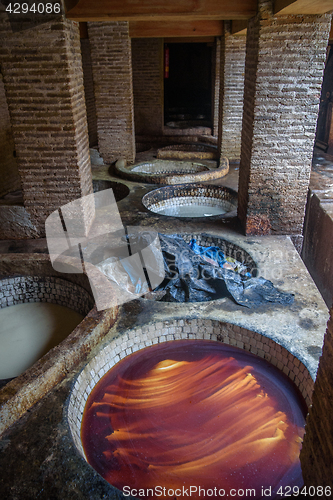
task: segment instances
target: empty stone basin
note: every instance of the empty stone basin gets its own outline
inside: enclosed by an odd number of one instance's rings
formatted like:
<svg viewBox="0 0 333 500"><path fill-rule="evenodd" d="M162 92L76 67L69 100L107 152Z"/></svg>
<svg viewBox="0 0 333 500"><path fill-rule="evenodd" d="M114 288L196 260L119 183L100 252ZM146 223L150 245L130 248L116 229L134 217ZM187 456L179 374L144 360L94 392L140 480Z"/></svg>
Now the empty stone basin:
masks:
<svg viewBox="0 0 333 500"><path fill-rule="evenodd" d="M176 174L195 173L203 171L207 171L210 169L206 166L198 163L190 162L182 162L162 160L155 161L149 162L144 162L134 166L131 168L131 172L137 172L145 174Z"/></svg>
<svg viewBox="0 0 333 500"><path fill-rule="evenodd" d="M168 185L204 182L223 177L229 170L229 164L227 158L221 158L220 164L220 168L211 168L200 163L187 161L157 160L149 161L140 163L133 166L126 166L123 160L118 161L115 166L116 173L121 177L132 181Z"/></svg>
<svg viewBox="0 0 333 500"><path fill-rule="evenodd" d="M64 340L82 320L93 306L93 300L86 290L75 284L56 277L24 276L4 279L0 283L0 287L2 296L0 314L0 380L5 381L20 375L51 349Z"/></svg>
<svg viewBox="0 0 333 500"><path fill-rule="evenodd" d="M68 407L68 419L73 439L80 454L110 484L125 493L125 488L153 488L160 484L175 490L182 487L199 486L210 491L209 496L220 497L219 490L243 487L256 489L256 494L251 498L262 499L262 489L272 488L272 493L282 486L303 486L299 455L304 429L304 401L290 379L264 359L268 357L276 366L278 353L288 360L291 376L300 370L304 375L304 385L311 391L312 380L304 365L296 358L272 340L252 331L217 321L184 319L160 322L125 332L102 349L88 364L79 375L73 388ZM259 357L249 353L254 340L266 345ZM239 350L231 345L242 346Z"/></svg>
<svg viewBox="0 0 333 500"><path fill-rule="evenodd" d="M149 210L155 213L174 217L203 218L214 216L226 216L237 209L237 193L229 188L218 186L194 185L196 186L186 185L180 185L167 187L157 189L146 194L142 199L143 205Z"/></svg>
<svg viewBox="0 0 333 500"><path fill-rule="evenodd" d="M117 182L106 180L93 180L93 189L94 193L108 189L112 188L115 198L116 202L118 202L122 200L130 193L130 189L124 184Z"/></svg>

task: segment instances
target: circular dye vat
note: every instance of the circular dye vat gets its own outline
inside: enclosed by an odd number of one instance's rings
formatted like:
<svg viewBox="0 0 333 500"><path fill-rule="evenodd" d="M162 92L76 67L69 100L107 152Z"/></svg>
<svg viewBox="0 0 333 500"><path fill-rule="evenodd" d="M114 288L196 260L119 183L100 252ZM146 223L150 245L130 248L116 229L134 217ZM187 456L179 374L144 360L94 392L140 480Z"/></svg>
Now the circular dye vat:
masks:
<svg viewBox="0 0 333 500"><path fill-rule="evenodd" d="M40 275L42 276L26 276L6 277L0 281L0 287L2 294L0 313L0 386L22 373L50 350L61 342L69 335L88 313L94 305L94 300L88 291L78 284L57 277Z"/></svg>
<svg viewBox="0 0 333 500"><path fill-rule="evenodd" d="M299 455L304 429L303 401L289 379L266 361L242 350L216 342L200 340L178 340L154 345L131 354L115 365L96 385L88 398L82 420L81 437L87 461L111 484L124 491L124 487L143 491L151 498L171 497L168 493L160 495L159 487L175 491L173 498L184 496L175 492L187 488L210 490L209 497L227 496L231 489L252 489L251 498L264 498L263 490L269 489L273 498L280 486L303 486Z"/></svg>
<svg viewBox="0 0 333 500"><path fill-rule="evenodd" d="M170 185L200 182L204 182L220 178L226 175L229 170L229 163L227 158L221 158L220 163L220 167L211 169L205 165L199 163L187 161L156 160L144 162L131 166L126 166L124 161L120 160L116 163L115 168L116 173L121 177L132 181L159 184Z"/></svg>
<svg viewBox="0 0 333 500"><path fill-rule="evenodd" d="M137 172L147 174L170 174L170 173L174 174L195 173L209 170L210 169L206 166L198 163L190 162L168 161L166 160L156 160L158 161L145 162L138 164L131 168L131 172Z"/></svg>
<svg viewBox="0 0 333 500"><path fill-rule="evenodd" d="M237 193L228 188L220 186L214 186L196 185L197 186L186 185L182 186L168 187L157 189L148 193L142 198L142 202L145 207L151 211L160 215L165 215L175 217L202 218L220 215L225 215L237 209Z"/></svg>
<svg viewBox="0 0 333 500"><path fill-rule="evenodd" d="M57 304L35 302L14 305L0 309L0 379L6 379L13 378L21 374L51 349L64 340L82 320L84 316L73 310Z"/></svg>
<svg viewBox="0 0 333 500"><path fill-rule="evenodd" d="M165 265L165 277L162 283L150 292L142 296L144 299L175 303L192 302L203 302L222 299L231 296L223 280L216 279L219 268L227 269L240 275L254 278L258 276L258 266L249 253L236 244L217 236L205 233L180 233L173 235L159 234ZM208 278L207 270L194 257L193 253L200 256L208 265L212 265L211 271L217 273L214 278ZM191 268L187 267L191 261Z"/></svg>
<svg viewBox="0 0 333 500"><path fill-rule="evenodd" d="M153 211L158 214L176 217L207 217L217 215L224 215L227 211L226 209L219 206L192 203L188 203L188 200L184 200L184 204L180 203L175 205L163 207L158 207Z"/></svg>

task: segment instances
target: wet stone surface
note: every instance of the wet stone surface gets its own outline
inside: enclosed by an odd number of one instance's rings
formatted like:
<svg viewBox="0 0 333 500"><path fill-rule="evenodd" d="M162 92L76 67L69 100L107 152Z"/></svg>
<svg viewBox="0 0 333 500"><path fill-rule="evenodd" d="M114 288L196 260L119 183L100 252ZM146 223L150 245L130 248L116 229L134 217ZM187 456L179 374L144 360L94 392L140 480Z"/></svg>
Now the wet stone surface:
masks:
<svg viewBox="0 0 333 500"><path fill-rule="evenodd" d="M1 474L0 483L0 493L2 498L11 499L40 499L44 500L75 499L88 498L94 500L123 498L122 494L102 479L78 454L71 438L70 432L63 414L64 403L70 391L70 379L62 383L22 418L18 425L13 426L9 435L5 435L0 442L0 468L7 474Z"/></svg>
<svg viewBox="0 0 333 500"><path fill-rule="evenodd" d="M94 178L124 183L132 192L118 204L123 224L144 227L151 227L162 233L208 234L225 239L243 248L258 265L259 275L270 280L281 290L295 294L294 304L286 306L267 304L253 310L240 306L229 298L203 303L178 304L157 302L141 298L120 307L116 324L106 333L100 334L99 343L89 352L81 352L81 362L74 364L67 376L6 431L0 437L0 496L6 500L39 499L82 499L125 498L107 483L78 454L72 440L66 415L68 400L74 380L87 363L116 337L125 336L128 329L139 328L152 323L189 319L218 321L255 332L268 339L272 339L299 359L306 367L313 378L315 377L328 317L328 310L289 237L283 236L243 237L236 218L224 219L218 217L194 220L166 217L151 213L142 205L142 196L152 190L155 186L123 180L109 174L107 166L101 165L93 168ZM1 242L0 251L21 252L41 251L45 246L45 240L38 243ZM222 180L224 185L235 187L237 183L236 169ZM9 275L12 270L9 259L1 268L3 275ZM10 256L17 259L16 266L20 268L21 258L18 254ZM66 355L71 355L73 346L68 342ZM61 359L61 370L65 370L68 362ZM90 327L81 332L79 337L84 338ZM33 267L36 257L31 253L32 262L28 265Z"/></svg>

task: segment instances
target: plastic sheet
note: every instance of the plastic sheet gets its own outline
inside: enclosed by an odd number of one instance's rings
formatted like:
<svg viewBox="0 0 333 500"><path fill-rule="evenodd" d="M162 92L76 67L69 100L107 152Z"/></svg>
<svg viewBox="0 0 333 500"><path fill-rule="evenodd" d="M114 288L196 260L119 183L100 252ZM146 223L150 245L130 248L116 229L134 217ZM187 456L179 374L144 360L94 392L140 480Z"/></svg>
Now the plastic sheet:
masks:
<svg viewBox="0 0 333 500"><path fill-rule="evenodd" d="M155 291L165 290L165 295L159 300L171 302L200 302L219 299L225 297L232 297L238 304L250 308L254 308L269 302L287 305L292 303L295 298L292 294L277 290L271 282L259 277L250 277L245 266L233 259L234 270L227 269L223 266L229 261L218 247L201 247L193 240L188 245L180 235L167 235L159 234L165 269L165 278Z"/></svg>
<svg viewBox="0 0 333 500"><path fill-rule="evenodd" d="M162 255L158 235L155 231L148 229L144 231L139 227L127 227L126 235L118 235L117 244L115 248L111 246L113 235L110 236L109 247L107 243L104 246L98 245L96 250L89 255L90 260L107 278L118 286L118 295L121 294L121 299L132 300L142 295L147 293L161 282L164 276L164 269Z"/></svg>
<svg viewBox="0 0 333 500"><path fill-rule="evenodd" d="M142 277L142 269L137 265L141 262L132 262L127 259L120 260L116 257L111 257L96 266L107 278L119 286L122 291L126 291L131 294L143 294L149 291L148 285L144 276Z"/></svg>

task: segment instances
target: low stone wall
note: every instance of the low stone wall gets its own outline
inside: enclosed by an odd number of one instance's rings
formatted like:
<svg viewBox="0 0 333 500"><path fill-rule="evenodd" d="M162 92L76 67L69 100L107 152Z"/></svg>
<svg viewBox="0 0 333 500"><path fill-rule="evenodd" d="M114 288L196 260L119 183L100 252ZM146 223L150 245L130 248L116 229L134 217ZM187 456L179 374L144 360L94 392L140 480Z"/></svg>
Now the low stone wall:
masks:
<svg viewBox="0 0 333 500"><path fill-rule="evenodd" d="M313 396L313 402L308 414L306 428L306 432L300 457L301 461L304 482L307 487L316 487L317 495L313 495L313 498L329 498L331 495L331 490L333 486L332 471L333 441L332 413L333 403L333 388L332 384L333 376L333 365L332 361L333 343L333 309L330 310L330 319L327 326L322 355L320 359L317 377L315 382ZM324 494L320 489L321 487L331 488Z"/></svg>
<svg viewBox="0 0 333 500"><path fill-rule="evenodd" d="M38 231L31 216L24 206L19 204L6 204L4 202L0 204L0 240L13 240L37 238L38 236Z"/></svg>
<svg viewBox="0 0 333 500"><path fill-rule="evenodd" d="M166 146L162 148L158 149L157 158L166 159L177 159L181 160L192 159L197 159L214 160L218 158L218 153L216 147L211 145L195 144L189 144L187 145L174 145Z"/></svg>
<svg viewBox="0 0 333 500"><path fill-rule="evenodd" d="M333 204L332 200L328 203L323 203L318 196L310 191L308 197L305 221L303 246L301 256L306 266L323 297L328 307L331 307L333 302Z"/></svg>

